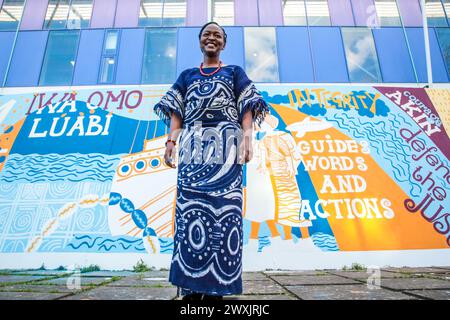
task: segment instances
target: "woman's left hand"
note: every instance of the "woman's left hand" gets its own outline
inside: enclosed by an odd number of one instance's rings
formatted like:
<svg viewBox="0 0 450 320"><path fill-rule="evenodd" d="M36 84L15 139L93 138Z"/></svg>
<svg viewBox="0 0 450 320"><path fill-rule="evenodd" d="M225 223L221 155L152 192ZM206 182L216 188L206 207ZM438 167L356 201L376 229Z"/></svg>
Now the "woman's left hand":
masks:
<svg viewBox="0 0 450 320"><path fill-rule="evenodd" d="M243 164L247 163L252 160L253 154L253 150L251 140L249 137L245 137L240 146L240 150L239 155L240 155L239 160L239 164Z"/></svg>

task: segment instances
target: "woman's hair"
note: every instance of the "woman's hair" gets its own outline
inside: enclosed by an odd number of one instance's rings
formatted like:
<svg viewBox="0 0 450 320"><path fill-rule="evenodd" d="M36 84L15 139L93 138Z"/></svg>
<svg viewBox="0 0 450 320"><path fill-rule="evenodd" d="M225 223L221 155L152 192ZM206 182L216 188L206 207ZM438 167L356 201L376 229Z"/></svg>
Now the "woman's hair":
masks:
<svg viewBox="0 0 450 320"><path fill-rule="evenodd" d="M227 35L223 27L218 24L217 22L212 21L203 25L200 31L198 36L200 41L201 37L201 36L204 30L208 25L213 24L217 25L222 31L224 36L224 44L226 44L227 36Z"/></svg>

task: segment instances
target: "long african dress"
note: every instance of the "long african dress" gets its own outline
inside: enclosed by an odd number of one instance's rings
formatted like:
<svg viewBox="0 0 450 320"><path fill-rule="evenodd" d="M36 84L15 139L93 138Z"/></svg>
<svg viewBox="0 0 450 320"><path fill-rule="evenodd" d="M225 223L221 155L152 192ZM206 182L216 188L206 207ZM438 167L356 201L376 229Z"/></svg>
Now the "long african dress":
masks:
<svg viewBox="0 0 450 320"><path fill-rule="evenodd" d="M153 109L169 128L172 113L179 115L183 121L183 129L179 137L177 193L175 219L174 250L170 268L169 281L180 288L183 295L195 292L213 295L229 295L242 293L242 252L243 246L242 195L243 167L240 157L239 146L242 140L242 117L246 111L251 110L253 121L260 124L269 111L269 107L241 67L233 65L223 66L216 74L208 76L201 75L199 68L191 68L182 72L175 83ZM216 68L204 68L205 72L212 72Z"/></svg>

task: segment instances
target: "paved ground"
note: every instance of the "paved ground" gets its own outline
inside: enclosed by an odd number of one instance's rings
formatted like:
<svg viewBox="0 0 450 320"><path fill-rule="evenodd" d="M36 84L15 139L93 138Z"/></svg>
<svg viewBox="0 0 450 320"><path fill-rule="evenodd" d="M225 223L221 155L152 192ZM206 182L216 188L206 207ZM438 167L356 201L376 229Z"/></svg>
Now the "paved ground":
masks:
<svg viewBox="0 0 450 320"><path fill-rule="evenodd" d="M372 299L392 300L415 299L429 299L450 300L450 267L409 268L385 268L380 270L379 287L376 279L368 281L370 275L367 271L329 270L299 271L281 271L247 272L243 273L244 290L243 294L238 296L229 296L224 299L231 300L287 300ZM101 271L81 273L72 273L68 271L42 270L27 271L19 270L0 270L0 300L17 299L32 299L45 300L56 299L71 300L96 299L107 300L114 299L137 300L141 299L164 300L172 300L177 299L177 289L168 282L168 271L150 271L143 273L136 273L128 271Z"/></svg>

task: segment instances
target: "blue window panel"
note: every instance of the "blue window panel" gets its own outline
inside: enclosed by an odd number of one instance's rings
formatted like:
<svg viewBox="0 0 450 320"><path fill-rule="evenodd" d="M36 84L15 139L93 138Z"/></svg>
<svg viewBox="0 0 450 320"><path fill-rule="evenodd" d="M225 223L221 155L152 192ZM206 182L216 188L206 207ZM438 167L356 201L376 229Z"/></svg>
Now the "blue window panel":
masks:
<svg viewBox="0 0 450 320"><path fill-rule="evenodd" d="M443 56L443 53L438 42L437 36L435 32L435 28L430 28L429 31L430 48L432 68L433 77L433 81L438 83L449 82L449 78Z"/></svg>
<svg viewBox="0 0 450 320"><path fill-rule="evenodd" d="M201 28L180 28L178 31L178 41L177 46L178 50L177 55L177 76L183 71L188 68L198 67L203 60L203 56L200 49L198 35Z"/></svg>
<svg viewBox="0 0 450 320"><path fill-rule="evenodd" d="M427 82L427 76L426 61L424 41L424 33L422 28L405 28L411 50L411 52L418 77L418 81L422 83Z"/></svg>
<svg viewBox="0 0 450 320"><path fill-rule="evenodd" d="M391 28L387 27L385 28L375 29L373 30L376 47L384 82L408 82L412 83L416 82L414 73L406 42L402 28Z"/></svg>
<svg viewBox="0 0 450 320"><path fill-rule="evenodd" d="M142 29L123 29L120 36L119 55L118 54L116 81L117 84L140 84L141 78L141 70L143 57L145 34L145 29L141 28Z"/></svg>
<svg viewBox="0 0 450 320"><path fill-rule="evenodd" d="M221 60L224 64L229 65L238 65L244 68L244 54L245 56L244 50L243 27L224 27L225 31L227 34L227 42L225 48L221 53ZM200 51L198 43L197 47L199 52ZM198 39L198 34L195 39L199 40ZM179 48L179 52L181 52L181 48ZM198 62L197 64L193 66L198 66Z"/></svg>
<svg viewBox="0 0 450 320"><path fill-rule="evenodd" d="M6 73L9 60L14 41L15 32L0 32L0 45L2 49L0 51L0 87L4 85L3 84L4 78Z"/></svg>
<svg viewBox="0 0 450 320"><path fill-rule="evenodd" d="M321 82L340 83L349 81L344 50L340 30L338 27L310 27L310 32L312 49L315 69L316 82Z"/></svg>
<svg viewBox="0 0 450 320"><path fill-rule="evenodd" d="M307 29L306 27L277 27L278 51L280 82L314 82L314 75Z"/></svg>
<svg viewBox="0 0 450 320"><path fill-rule="evenodd" d="M39 81L40 72L48 36L48 31L23 31L18 33L18 35L10 68L7 77L6 86L10 87L29 86L37 86Z"/></svg>
<svg viewBox="0 0 450 320"><path fill-rule="evenodd" d="M104 30L83 30L81 33L80 43L77 57L75 67L73 83L75 85L93 85L97 84L98 74L104 35Z"/></svg>
<svg viewBox="0 0 450 320"><path fill-rule="evenodd" d="M170 84L175 81L176 75L177 29L173 28L148 28L146 31L146 35L144 53L142 72L142 83L149 84Z"/></svg>

